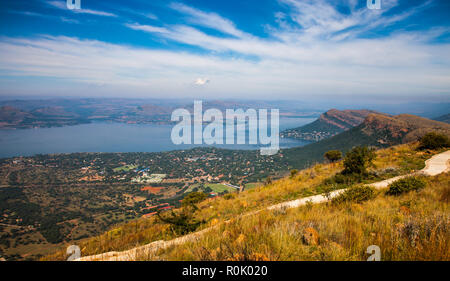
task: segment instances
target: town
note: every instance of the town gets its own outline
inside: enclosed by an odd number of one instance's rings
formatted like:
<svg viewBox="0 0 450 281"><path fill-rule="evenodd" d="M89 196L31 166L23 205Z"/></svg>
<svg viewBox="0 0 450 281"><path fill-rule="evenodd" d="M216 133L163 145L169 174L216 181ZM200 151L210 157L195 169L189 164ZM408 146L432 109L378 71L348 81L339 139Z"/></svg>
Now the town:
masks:
<svg viewBox="0 0 450 281"><path fill-rule="evenodd" d="M0 196L13 200L14 204L5 205L7 201L2 199L0 209L7 210L0 218L0 227L2 231L0 238L0 247L13 248L26 248L32 245L38 253L46 249L50 250L61 242L75 241L101 233L116 224L142 217L147 218L157 214L180 206L180 201L189 193L199 191L212 198L246 189L251 189L264 183L267 178L284 176L282 168L286 171L287 167L282 153L272 156L263 156L257 151L226 150L210 147L157 153L84 153L41 155L0 159L0 187L8 187L8 194L2 192L5 188L0 188Z"/></svg>

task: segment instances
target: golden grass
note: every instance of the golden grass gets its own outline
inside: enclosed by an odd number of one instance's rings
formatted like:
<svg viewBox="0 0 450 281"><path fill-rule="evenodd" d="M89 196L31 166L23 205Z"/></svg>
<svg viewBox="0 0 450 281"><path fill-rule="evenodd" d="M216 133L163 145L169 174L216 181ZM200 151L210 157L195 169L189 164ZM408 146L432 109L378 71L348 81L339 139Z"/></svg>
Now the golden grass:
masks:
<svg viewBox="0 0 450 281"><path fill-rule="evenodd" d="M237 218L241 215L249 212L263 209L268 206L285 201L308 196L324 192L321 185L323 181L342 170L342 162L328 164L319 164L299 172L292 178L287 177L276 181L269 185L257 187L230 198L219 198L206 200L199 205L200 209L197 215L198 219L208 221L200 229L219 224L227 220ZM245 220L253 220L259 217L258 225L271 224L273 229L267 234L258 233L252 228L240 233L246 235L243 241L251 241L255 248L250 254L254 258L275 260L306 259L318 259L314 251L319 251L324 256L339 259L355 259L357 251L346 250L348 245L341 239L329 239L329 244L334 246L324 247L324 244L316 245L316 250L312 251L310 247L302 246L293 250L293 245L298 245L295 239L287 239L288 233L300 231L306 226L302 222L305 218L279 217L275 214L264 212L261 215L246 217L232 223L226 227L244 228L246 224L240 225ZM121 251L159 240L170 240L177 236L170 231L169 226L158 221L154 218L141 219L121 225L102 235L82 241L80 245L82 256L99 254L110 251ZM417 143L393 147L377 151L377 157L372 170L377 171L383 171L387 168L393 168L394 172L385 173L380 172L379 180L395 175L404 174L423 168L425 160L439 152L416 152ZM211 257L227 259L248 259L245 248L240 251L242 256L230 257L224 250L208 247L216 243L219 248L220 244L217 239L222 236L224 226L220 226L221 232L205 236L205 241L213 243L202 246L206 249L202 255L201 247L194 251L201 251L194 256L190 248L181 249L179 253L167 256L168 259L196 259ZM352 218L344 222L330 214L339 213L337 207L323 206L310 206L309 209L326 213L330 219L329 223L337 222L352 226L354 222ZM65 248L54 254L43 258L43 260L65 260ZM355 226L354 232L349 230L348 237L361 234L357 229L361 226ZM238 233L236 229L229 232L232 238L237 239L234 235ZM226 244L225 249L235 249ZM383 209L375 212L384 212ZM321 231L320 236L324 237Z"/></svg>
<svg viewBox="0 0 450 281"><path fill-rule="evenodd" d="M159 251L156 258L166 260L367 260L366 248L371 245L378 245L381 249L382 260L450 260L450 216L448 202L441 200L450 183L450 173L428 179L428 186L420 192L413 192L400 196L388 196L381 191L376 198L361 204L342 204L337 206L333 204L312 205L284 211L266 211L234 221L208 233L197 241ZM318 234L318 243L307 245L303 237L306 228L313 228Z"/></svg>

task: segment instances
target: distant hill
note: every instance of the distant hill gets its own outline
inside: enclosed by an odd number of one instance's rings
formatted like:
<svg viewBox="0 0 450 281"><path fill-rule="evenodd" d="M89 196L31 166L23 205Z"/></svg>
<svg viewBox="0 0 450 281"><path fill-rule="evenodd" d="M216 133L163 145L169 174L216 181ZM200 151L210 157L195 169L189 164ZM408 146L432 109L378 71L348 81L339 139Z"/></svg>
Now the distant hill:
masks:
<svg viewBox="0 0 450 281"><path fill-rule="evenodd" d="M24 119L32 117L32 115L17 108L9 106L3 106L1 107L0 108L0 122L3 123L16 124L22 122Z"/></svg>
<svg viewBox="0 0 450 281"><path fill-rule="evenodd" d="M34 117L31 113L27 112L24 111L14 107L8 106L4 106L0 107L0 129L3 128L13 128L20 127L29 120L33 119Z"/></svg>
<svg viewBox="0 0 450 281"><path fill-rule="evenodd" d="M322 114L316 121L301 127L286 130L281 133L281 137L289 138L293 138L310 141L319 141L331 137L361 124L368 115L372 113L379 113L371 110L342 110L332 109Z"/></svg>
<svg viewBox="0 0 450 281"><path fill-rule="evenodd" d="M434 120L447 123L450 123L450 114L448 114L432 119Z"/></svg>
<svg viewBox="0 0 450 281"><path fill-rule="evenodd" d="M328 151L336 149L345 152L349 150L353 147L362 145L379 147L381 148L404 143L415 141L425 134L432 131L439 132L450 136L450 125L446 123L436 121L420 117L414 115L404 114L393 116L371 113L366 118L360 125L330 138L302 147L285 150L284 154L287 159L290 166L297 168L304 168L314 163L323 161L323 154Z"/></svg>
<svg viewBox="0 0 450 281"><path fill-rule="evenodd" d="M45 107L33 110L29 112L10 106L2 106L0 109L0 129L9 128L22 128L47 127L73 125L84 123L88 122L76 114L75 114L64 111L64 109L60 107Z"/></svg>
<svg viewBox="0 0 450 281"><path fill-rule="evenodd" d="M22 100L0 100L0 128L22 128L45 127L72 125L88 123L95 121L102 121L122 123L155 124L173 124L170 117L174 109L183 108L193 112L194 100L186 99L140 99L106 98L61 99L56 98L52 99ZM280 109L280 117L317 117L320 113L315 109L306 109L298 107L295 102L273 101L236 101L204 100L203 105L203 111L213 108L217 108L223 112L227 109L272 108ZM12 112L17 111L15 116Z"/></svg>

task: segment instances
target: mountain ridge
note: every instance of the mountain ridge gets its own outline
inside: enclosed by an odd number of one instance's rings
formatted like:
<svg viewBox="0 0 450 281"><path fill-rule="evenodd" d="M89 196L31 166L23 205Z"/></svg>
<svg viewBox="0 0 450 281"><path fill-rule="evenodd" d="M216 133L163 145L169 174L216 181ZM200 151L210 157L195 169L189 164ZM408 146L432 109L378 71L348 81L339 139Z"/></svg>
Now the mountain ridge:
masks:
<svg viewBox="0 0 450 281"><path fill-rule="evenodd" d="M436 118L433 118L433 120L447 123L450 123L450 112L449 114L443 115Z"/></svg>
<svg viewBox="0 0 450 281"><path fill-rule="evenodd" d="M382 114L370 113L361 124L341 133L331 137L302 147L289 149L289 153L285 153L289 163L292 167L299 168L304 168L313 163L323 161L323 157L324 153L330 150L340 150L345 152L356 146L372 146L380 148L416 141L422 136L429 132L435 131L450 136L450 125L445 123L424 118L408 114L403 114L392 116Z"/></svg>
<svg viewBox="0 0 450 281"><path fill-rule="evenodd" d="M372 113L385 114L375 111L366 109L358 110L350 110L352 109L344 110L331 109L321 115L318 119L311 123L304 126L283 131L280 135L286 138L292 138L310 141L320 141L348 130L361 124L368 115Z"/></svg>

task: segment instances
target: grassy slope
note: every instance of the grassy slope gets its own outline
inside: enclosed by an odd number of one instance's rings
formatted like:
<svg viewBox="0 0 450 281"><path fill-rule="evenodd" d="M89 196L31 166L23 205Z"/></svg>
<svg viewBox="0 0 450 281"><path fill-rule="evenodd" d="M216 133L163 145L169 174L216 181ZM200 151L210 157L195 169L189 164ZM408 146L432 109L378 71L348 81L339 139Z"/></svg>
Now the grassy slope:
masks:
<svg viewBox="0 0 450 281"><path fill-rule="evenodd" d="M384 192L379 192L376 198L362 204L346 204L336 205L330 204L312 205L284 211L264 211L253 216L235 220L231 223L215 229L204 236L196 243L189 243L159 251L156 256L142 256L138 259L149 260L161 259L166 260L367 260L366 248L370 245L380 246L382 260L450 260L450 211L449 207L450 193L450 173L428 179L428 186L422 191L405 194L397 197L384 195ZM303 235L308 228L312 228L318 233L318 243L314 245L305 243Z"/></svg>
<svg viewBox="0 0 450 281"><path fill-rule="evenodd" d="M314 163L323 161L323 156L326 151L338 149L345 152L351 149L352 147L360 145L377 145L376 140L370 136L366 135L361 131L360 126L358 126L333 137L314 143L307 145L307 146L289 149L289 153L284 153L290 166L300 169L307 167Z"/></svg>
<svg viewBox="0 0 450 281"><path fill-rule="evenodd" d="M322 193L322 182L342 169L342 163L320 164L300 172L293 178L286 178L276 181L271 185L257 187L242 193L231 199L220 198L204 201L200 205L199 219L204 219L208 222L202 228L230 219L254 210L262 209L267 206L288 200ZM158 240L169 240L176 236L169 231L167 225L155 222L154 218L139 220L117 227L111 231L100 236L86 240L80 244L83 256L97 254L109 251L117 251L129 249L138 245L142 245ZM437 152L424 153L415 151L416 144L407 144L378 151L374 169L379 175L371 181L382 179L420 169L424 166L424 161ZM65 253L63 249L53 255L47 257L44 259L64 259ZM396 168L393 173L385 174L380 172L389 167Z"/></svg>

